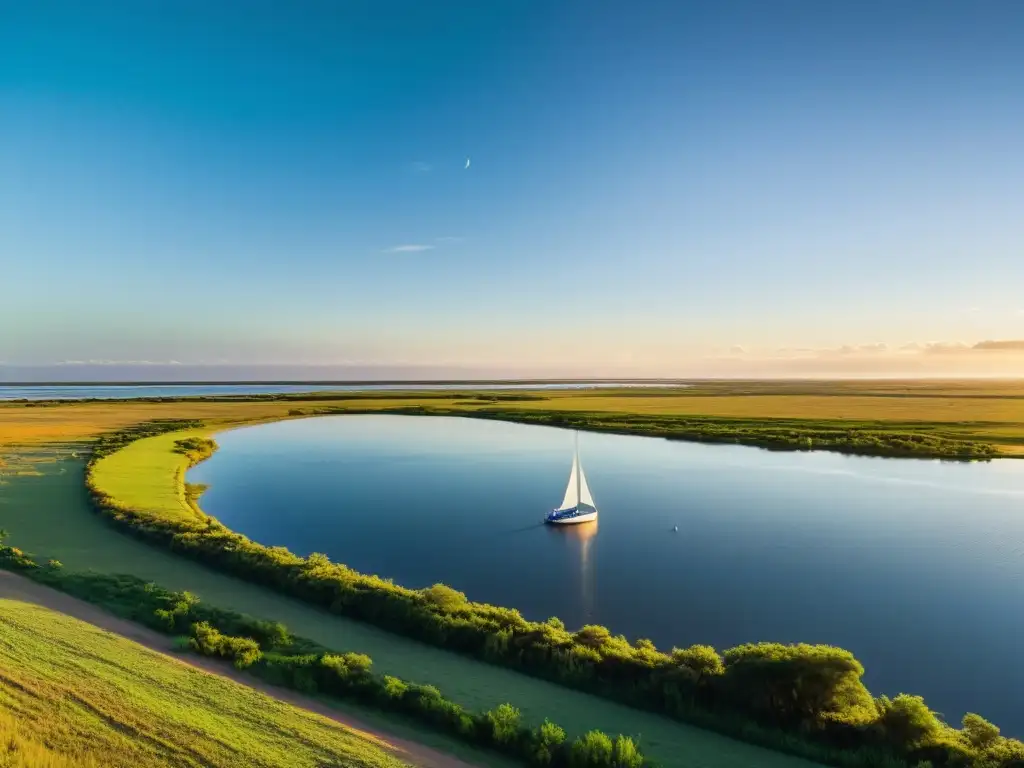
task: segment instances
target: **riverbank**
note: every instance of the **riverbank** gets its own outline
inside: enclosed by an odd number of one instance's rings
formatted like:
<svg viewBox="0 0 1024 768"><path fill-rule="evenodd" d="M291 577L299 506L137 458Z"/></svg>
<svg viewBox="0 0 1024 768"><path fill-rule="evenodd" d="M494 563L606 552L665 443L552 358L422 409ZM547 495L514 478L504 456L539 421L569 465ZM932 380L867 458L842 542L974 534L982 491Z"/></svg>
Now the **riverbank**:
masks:
<svg viewBox="0 0 1024 768"><path fill-rule="evenodd" d="M952 760L963 751L963 735L942 723L917 696L873 699L860 681L864 669L848 651L822 646L747 645L719 654L705 645L665 654L646 641L631 644L602 627L586 627L570 633L556 620L541 623L525 621L516 611L467 601L462 594L441 585L424 590L410 590L332 563L321 555L301 559L283 549L263 547L221 526L217 521L179 503L132 506L109 491L122 477L134 478L162 452L167 466L161 476L182 476L181 462L189 459L174 447L203 439L199 428L143 438L109 454L102 444L89 481L101 510L126 529L210 565L327 609L426 642L637 707L651 709L682 720L837 765L876 765L885 753L913 760L933 752ZM921 738L894 741L889 720L912 714L932 723L928 751L922 752ZM765 700L759 692L764 685L797 692L791 708L774 694ZM129 433L108 437L110 446L126 443ZM849 752L833 752L840 744L856 748ZM180 495L164 493L161 498L166 502Z"/></svg>

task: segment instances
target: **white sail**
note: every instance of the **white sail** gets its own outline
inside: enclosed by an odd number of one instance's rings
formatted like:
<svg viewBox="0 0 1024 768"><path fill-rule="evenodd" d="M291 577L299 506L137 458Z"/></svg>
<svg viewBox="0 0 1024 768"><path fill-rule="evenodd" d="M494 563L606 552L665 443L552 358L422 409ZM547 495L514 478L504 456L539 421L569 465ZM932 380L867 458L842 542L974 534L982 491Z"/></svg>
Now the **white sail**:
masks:
<svg viewBox="0 0 1024 768"><path fill-rule="evenodd" d="M565 495L559 509L570 509L576 506L579 500L578 495L578 473L579 469L578 460L578 456L574 456L571 472Z"/></svg>
<svg viewBox="0 0 1024 768"><path fill-rule="evenodd" d="M579 468L579 478L580 486L579 497L579 502L592 508L597 509L587 483L585 475L581 465Z"/></svg>

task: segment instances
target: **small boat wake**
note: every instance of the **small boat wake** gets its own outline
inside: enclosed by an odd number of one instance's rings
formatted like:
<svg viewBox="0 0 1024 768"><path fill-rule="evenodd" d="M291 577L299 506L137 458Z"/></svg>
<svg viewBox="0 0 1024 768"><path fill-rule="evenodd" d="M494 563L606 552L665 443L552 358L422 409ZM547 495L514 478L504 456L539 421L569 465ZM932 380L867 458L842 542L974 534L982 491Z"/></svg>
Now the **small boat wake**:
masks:
<svg viewBox="0 0 1024 768"><path fill-rule="evenodd" d="M527 532L541 528L546 524L543 520L536 523L514 529L501 532L501 535L509 535Z"/></svg>

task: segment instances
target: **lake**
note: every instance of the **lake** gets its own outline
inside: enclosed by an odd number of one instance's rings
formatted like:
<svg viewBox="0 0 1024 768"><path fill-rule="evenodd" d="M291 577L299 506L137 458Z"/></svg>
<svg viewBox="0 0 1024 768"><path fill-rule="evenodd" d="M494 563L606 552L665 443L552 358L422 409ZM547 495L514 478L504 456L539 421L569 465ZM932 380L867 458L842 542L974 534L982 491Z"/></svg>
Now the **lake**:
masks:
<svg viewBox="0 0 1024 768"><path fill-rule="evenodd" d="M436 384L410 383L372 384L326 384L304 383L282 384L125 384L62 385L58 384L0 385L0 400L39 400L62 399L70 400L94 398L119 399L162 397L231 396L259 394L291 394L312 392L392 391L481 390L529 390L584 389L615 387L685 387L690 385L643 382L576 382L487 383Z"/></svg>
<svg viewBox="0 0 1024 768"><path fill-rule="evenodd" d="M821 452L779 453L738 446L706 445L638 437L580 433L580 456L600 514L598 524L552 528L539 522L562 499L572 459L573 433L553 428L458 418L358 415L298 420L239 429L218 435L221 451L189 473L189 481L210 484L201 505L227 525L267 545L282 545L301 555L318 551L361 571L379 574L411 588L446 582L476 600L517 608L529 619L562 618L570 628L596 622L631 638L650 637L661 649L706 642L721 649L750 641L830 643L852 650L867 668L866 681L874 694L918 693L955 724L965 711L975 711L999 724L1007 735L1024 735L1024 666L1017 651L1024 631L1024 461L1002 460L979 464L852 457Z"/></svg>

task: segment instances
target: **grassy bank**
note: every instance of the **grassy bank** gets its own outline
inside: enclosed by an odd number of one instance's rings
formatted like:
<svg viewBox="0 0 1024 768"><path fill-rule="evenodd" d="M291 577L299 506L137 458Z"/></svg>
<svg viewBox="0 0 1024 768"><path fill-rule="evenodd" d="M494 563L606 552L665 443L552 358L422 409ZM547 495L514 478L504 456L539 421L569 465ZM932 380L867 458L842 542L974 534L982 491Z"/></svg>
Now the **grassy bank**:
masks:
<svg viewBox="0 0 1024 768"><path fill-rule="evenodd" d="M118 532L88 507L81 459L67 459L56 464L44 464L43 475L13 477L0 496L0 521L11 532L10 543L35 554L37 560L59 559L67 569L130 573L173 589L194 592L205 603L228 607L266 620L282 622L294 632L326 647L371 655L377 672L436 686L457 703L472 710L489 710L508 700L521 710L523 722L536 727L554 712L570 738L575 739L592 728L639 737L644 753L665 768L806 768L810 763L778 752L770 751L662 717L442 650L316 608L260 586L222 574ZM452 738L384 718L379 726L387 731L458 755L479 765L487 762L479 752L468 753ZM354 713L363 722L376 723L374 716L362 707Z"/></svg>
<svg viewBox="0 0 1024 768"><path fill-rule="evenodd" d="M0 731L4 739L4 766L118 766L144 768L172 765L235 768L241 758L250 766L317 766L342 764L366 768L397 768L403 764L373 738L352 731L319 716L279 702L239 684L188 667L87 624L34 605L11 600L0 600Z"/></svg>
<svg viewBox="0 0 1024 768"><path fill-rule="evenodd" d="M275 684L309 695L330 695L410 718L425 727L442 731L473 746L489 749L538 768L580 768L641 768L646 763L630 736L617 735L614 739L595 729L571 742L562 728L546 719L536 729L523 724L519 710L506 702L487 712L473 712L450 700L436 688L373 672L370 656L324 648L310 640L292 635L283 624L256 619L233 611L203 604L189 592L173 592L133 576L70 572L54 560L43 566L17 549L0 543L0 567L22 574L32 580L67 593L161 633L178 637L181 646L201 655L230 660L235 667Z"/></svg>
<svg viewBox="0 0 1024 768"><path fill-rule="evenodd" d="M326 609L409 637L574 688L824 762L850 766L880 765L888 759L915 761L928 758L942 765L966 764L978 758L964 734L942 723L918 696L873 699L861 681L864 669L848 651L826 646L750 644L719 653L706 646L660 651L647 640L632 644L601 626L586 626L572 633L556 619L532 623L510 609L469 602L463 594L443 585L414 591L331 562L321 554L302 559L279 547L267 548L231 531L168 492L141 506L128 505L107 490L122 485L148 487L136 475L158 465L159 454L176 471L160 470L161 477L181 477L186 463L206 455L213 445L194 429L146 437L113 451L131 439L131 431L113 435L101 442L88 482L100 511L126 530L210 565ZM899 730L896 722L908 718L929 724L921 729ZM1004 740L1008 754L1024 757L1024 744ZM160 425L150 425L141 431L145 435Z"/></svg>

